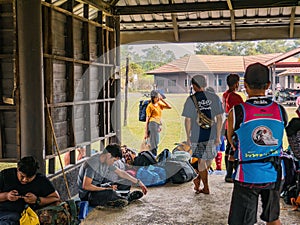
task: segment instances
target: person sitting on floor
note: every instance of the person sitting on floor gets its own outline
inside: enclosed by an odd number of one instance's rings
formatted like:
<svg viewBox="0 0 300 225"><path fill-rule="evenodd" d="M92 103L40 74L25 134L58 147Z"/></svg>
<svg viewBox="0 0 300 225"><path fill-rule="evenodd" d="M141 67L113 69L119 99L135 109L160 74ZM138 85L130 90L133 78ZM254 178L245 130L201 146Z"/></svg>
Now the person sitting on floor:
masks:
<svg viewBox="0 0 300 225"><path fill-rule="evenodd" d="M41 174L37 172L39 166L37 161L31 156L27 156L22 158L18 163L16 168L11 168L5 169L0 172L0 225L19 225L19 221L21 214L27 204L34 209L54 203L58 203L60 201L60 197L58 193L55 189L53 185L48 178Z"/></svg>
<svg viewBox="0 0 300 225"><path fill-rule="evenodd" d="M115 161L116 161L122 157L121 147L117 144L109 144L101 153L93 156L83 163L80 169L78 177L77 182L79 189L79 196L82 201L88 201L90 206L102 206L118 208L124 207L134 200L141 198L143 194L147 194L147 187L139 180L135 178L123 170L121 170L113 165ZM143 191L134 191L130 193L125 197L117 192L117 186L107 182L107 176L110 171L114 171L119 177L129 181L134 184L140 187Z"/></svg>

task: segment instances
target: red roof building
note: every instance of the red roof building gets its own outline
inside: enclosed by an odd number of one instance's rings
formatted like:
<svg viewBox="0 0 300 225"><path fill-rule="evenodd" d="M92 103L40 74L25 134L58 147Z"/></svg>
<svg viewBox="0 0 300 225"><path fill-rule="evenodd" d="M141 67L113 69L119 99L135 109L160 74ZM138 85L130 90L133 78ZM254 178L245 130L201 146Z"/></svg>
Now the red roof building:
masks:
<svg viewBox="0 0 300 225"><path fill-rule="evenodd" d="M282 87L286 86L285 78L277 76L276 74L285 72L289 68L283 68L283 65L290 65L293 67L300 66L297 58L291 56L300 52L300 47L297 52L295 48L290 54L286 53L281 53L247 56L236 56L214 55L192 55L183 57L173 61L158 68L147 72L147 74L152 74L154 77L156 88L168 93L188 93L190 90L190 80L193 75L198 74L204 75L207 79L208 87L212 87L217 92L223 92L227 89L226 80L227 75L231 73L238 73L241 77L241 87L243 84L243 78L246 67L252 63L259 62L268 66L272 69L276 68L276 71L273 81L274 84L280 83ZM289 79L289 86L291 85L292 79ZM278 65L278 68L275 66Z"/></svg>

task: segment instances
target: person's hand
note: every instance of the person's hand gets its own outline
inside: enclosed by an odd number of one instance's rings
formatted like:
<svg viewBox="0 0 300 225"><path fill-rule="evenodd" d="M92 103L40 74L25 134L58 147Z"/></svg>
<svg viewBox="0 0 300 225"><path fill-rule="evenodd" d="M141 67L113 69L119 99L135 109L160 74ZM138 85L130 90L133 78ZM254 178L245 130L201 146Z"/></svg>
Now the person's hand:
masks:
<svg viewBox="0 0 300 225"><path fill-rule="evenodd" d="M29 204L35 204L38 197L34 194L29 192L30 193L28 193L24 196L23 197L24 201Z"/></svg>
<svg viewBox="0 0 300 225"><path fill-rule="evenodd" d="M20 196L17 190L13 190L9 192L7 192L7 199L10 201L16 201L20 198L22 198L22 196Z"/></svg>
<svg viewBox="0 0 300 225"><path fill-rule="evenodd" d="M231 144L231 148L234 152L236 150L236 146L235 148L234 144Z"/></svg>
<svg viewBox="0 0 300 225"><path fill-rule="evenodd" d="M186 142L187 145L191 146L191 142L189 137Z"/></svg>
<svg viewBox="0 0 300 225"><path fill-rule="evenodd" d="M146 132L145 130L144 137L145 140L149 138L149 134L148 129Z"/></svg>
<svg viewBox="0 0 300 225"><path fill-rule="evenodd" d="M110 188L115 191L118 189L117 186L118 185L111 185L111 187Z"/></svg>
<svg viewBox="0 0 300 225"><path fill-rule="evenodd" d="M144 195L146 195L148 191L147 187L141 182L143 181L139 181L139 185Z"/></svg>
<svg viewBox="0 0 300 225"><path fill-rule="evenodd" d="M221 139L219 135L217 135L215 141L215 145L218 146L221 144L221 140L220 142Z"/></svg>
<svg viewBox="0 0 300 225"><path fill-rule="evenodd" d="M160 93L158 93L158 99L161 100L163 99Z"/></svg>

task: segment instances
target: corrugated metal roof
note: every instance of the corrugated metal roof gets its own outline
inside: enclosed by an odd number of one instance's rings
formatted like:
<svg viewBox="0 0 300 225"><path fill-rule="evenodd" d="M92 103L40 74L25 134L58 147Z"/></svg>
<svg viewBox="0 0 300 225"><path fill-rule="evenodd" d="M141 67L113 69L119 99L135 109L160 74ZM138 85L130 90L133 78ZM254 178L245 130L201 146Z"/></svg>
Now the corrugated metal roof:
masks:
<svg viewBox="0 0 300 225"><path fill-rule="evenodd" d="M222 41L276 39L296 38L300 37L300 8L298 0L75 0L73 13L82 16L84 3L90 4L89 13L89 20L95 18L97 9L103 9L116 18L120 18L121 43L133 43L142 41L171 42L179 42ZM46 0L59 7L64 7L66 0Z"/></svg>
<svg viewBox="0 0 300 225"><path fill-rule="evenodd" d="M278 74L278 76L282 76L293 75L298 75L299 77L300 73L300 68L290 68Z"/></svg>

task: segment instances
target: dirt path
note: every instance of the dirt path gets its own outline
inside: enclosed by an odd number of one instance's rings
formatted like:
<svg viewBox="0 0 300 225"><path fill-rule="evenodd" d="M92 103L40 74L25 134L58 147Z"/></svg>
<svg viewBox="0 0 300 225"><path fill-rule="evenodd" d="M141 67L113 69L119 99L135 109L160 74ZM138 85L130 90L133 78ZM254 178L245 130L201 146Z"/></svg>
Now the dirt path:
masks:
<svg viewBox="0 0 300 225"><path fill-rule="evenodd" d="M223 182L224 176L213 174L209 176L209 180L211 191L210 195L199 194L199 195L194 194L192 182L186 183L179 185L167 184L163 186L149 188L149 193L140 200L133 203L121 210L109 209L95 209L89 213L88 217L80 224L85 225L172 225L223 225L227 224L227 218L233 184ZM291 211L291 207L282 201L281 208L281 221L283 225L300 225L300 211ZM265 224L258 217L258 225Z"/></svg>

